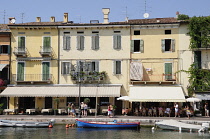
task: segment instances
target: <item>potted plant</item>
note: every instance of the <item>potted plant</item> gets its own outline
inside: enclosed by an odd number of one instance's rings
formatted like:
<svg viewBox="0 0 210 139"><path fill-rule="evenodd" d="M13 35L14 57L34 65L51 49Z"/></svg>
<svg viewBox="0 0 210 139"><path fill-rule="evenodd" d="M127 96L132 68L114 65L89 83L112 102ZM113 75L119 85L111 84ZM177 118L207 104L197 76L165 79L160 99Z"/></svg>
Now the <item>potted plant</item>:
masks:
<svg viewBox="0 0 210 139"><path fill-rule="evenodd" d="M113 116L115 116L115 111L117 107L116 105L111 106L113 107L113 111L112 109L113 113Z"/></svg>
<svg viewBox="0 0 210 139"><path fill-rule="evenodd" d="M60 99L58 98L54 98L53 100L56 106L56 109L54 109L54 115L57 115L58 113L58 109L60 101Z"/></svg>
<svg viewBox="0 0 210 139"><path fill-rule="evenodd" d="M91 101L90 100L89 98L85 98L84 101L85 104L87 104Z"/></svg>

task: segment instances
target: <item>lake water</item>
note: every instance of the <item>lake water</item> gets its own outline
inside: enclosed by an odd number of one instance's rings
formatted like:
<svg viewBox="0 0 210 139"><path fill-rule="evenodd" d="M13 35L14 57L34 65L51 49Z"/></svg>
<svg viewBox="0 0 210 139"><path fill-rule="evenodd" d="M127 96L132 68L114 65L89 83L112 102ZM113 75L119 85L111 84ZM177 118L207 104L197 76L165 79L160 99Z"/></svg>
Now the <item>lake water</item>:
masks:
<svg viewBox="0 0 210 139"><path fill-rule="evenodd" d="M210 133L194 133L184 132L180 133L177 131L166 131L158 129L153 132L152 132L151 128L144 128L144 127L139 130L124 130L126 129L120 130L110 129L104 130L106 129L75 128L65 128L65 125L56 125L52 128L0 128L0 139L53 139L104 139L140 139L138 138L147 139L199 139L205 139L210 138Z"/></svg>

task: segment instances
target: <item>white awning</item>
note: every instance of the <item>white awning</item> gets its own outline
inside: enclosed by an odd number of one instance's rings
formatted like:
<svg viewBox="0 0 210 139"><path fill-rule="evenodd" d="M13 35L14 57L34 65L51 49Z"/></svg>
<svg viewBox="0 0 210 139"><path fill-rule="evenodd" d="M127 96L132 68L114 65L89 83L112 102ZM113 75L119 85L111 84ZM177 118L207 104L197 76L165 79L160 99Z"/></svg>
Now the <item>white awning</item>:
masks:
<svg viewBox="0 0 210 139"><path fill-rule="evenodd" d="M146 86L148 87L130 87L130 100L128 101L137 102L184 102L186 101L185 98L183 91L181 87L160 87L154 86L156 87L149 86L151 87Z"/></svg>
<svg viewBox="0 0 210 139"><path fill-rule="evenodd" d="M203 100L210 100L210 93L196 93L195 97L200 99Z"/></svg>
<svg viewBox="0 0 210 139"><path fill-rule="evenodd" d="M7 87L1 94L0 92L0 96L9 97L79 97L79 87L77 86L73 87ZM118 97L120 96L120 92L121 86L107 86L103 87L81 87L80 96L83 97Z"/></svg>
<svg viewBox="0 0 210 139"><path fill-rule="evenodd" d="M4 67L5 67L9 64L0 64L0 71L2 71Z"/></svg>

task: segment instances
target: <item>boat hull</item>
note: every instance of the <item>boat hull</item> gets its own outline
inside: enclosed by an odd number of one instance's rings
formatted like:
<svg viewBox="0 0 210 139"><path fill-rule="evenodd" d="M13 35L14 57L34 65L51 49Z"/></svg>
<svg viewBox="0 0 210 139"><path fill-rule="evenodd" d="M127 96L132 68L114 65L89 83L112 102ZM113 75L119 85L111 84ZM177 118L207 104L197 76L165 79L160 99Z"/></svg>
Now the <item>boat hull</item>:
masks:
<svg viewBox="0 0 210 139"><path fill-rule="evenodd" d="M54 123L53 121L47 122L35 122L21 121L16 121L4 120L0 120L0 127L37 127L35 128L42 127L49 127L49 125L53 125Z"/></svg>
<svg viewBox="0 0 210 139"><path fill-rule="evenodd" d="M139 122L135 123L126 123L110 122L90 122L86 121L76 120L77 126L80 127L95 128L138 128L140 124Z"/></svg>

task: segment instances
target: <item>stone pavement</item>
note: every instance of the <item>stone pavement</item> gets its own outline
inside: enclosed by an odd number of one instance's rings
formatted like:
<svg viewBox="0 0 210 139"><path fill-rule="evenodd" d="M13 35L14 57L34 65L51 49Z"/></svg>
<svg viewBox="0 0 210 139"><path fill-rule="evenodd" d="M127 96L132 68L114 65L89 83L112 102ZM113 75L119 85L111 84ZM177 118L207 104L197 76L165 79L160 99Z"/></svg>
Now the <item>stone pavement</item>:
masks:
<svg viewBox="0 0 210 139"><path fill-rule="evenodd" d="M99 115L95 117L96 116L90 116L78 118L79 117L70 117L66 115L0 115L0 119L14 120L23 121L35 121L39 122L50 121L51 119L55 119L55 124L71 124L75 123L75 119L78 119L88 121L104 121L106 122L116 120L120 122L139 122L142 124L140 125L150 126L154 126L157 121L167 120L171 119L181 121L188 123L198 124L205 123L210 123L210 117L203 117L205 116L199 117L192 117L189 119L187 119L187 117L164 117L152 117L134 116L130 116L118 115L112 118L110 118L106 116Z"/></svg>

